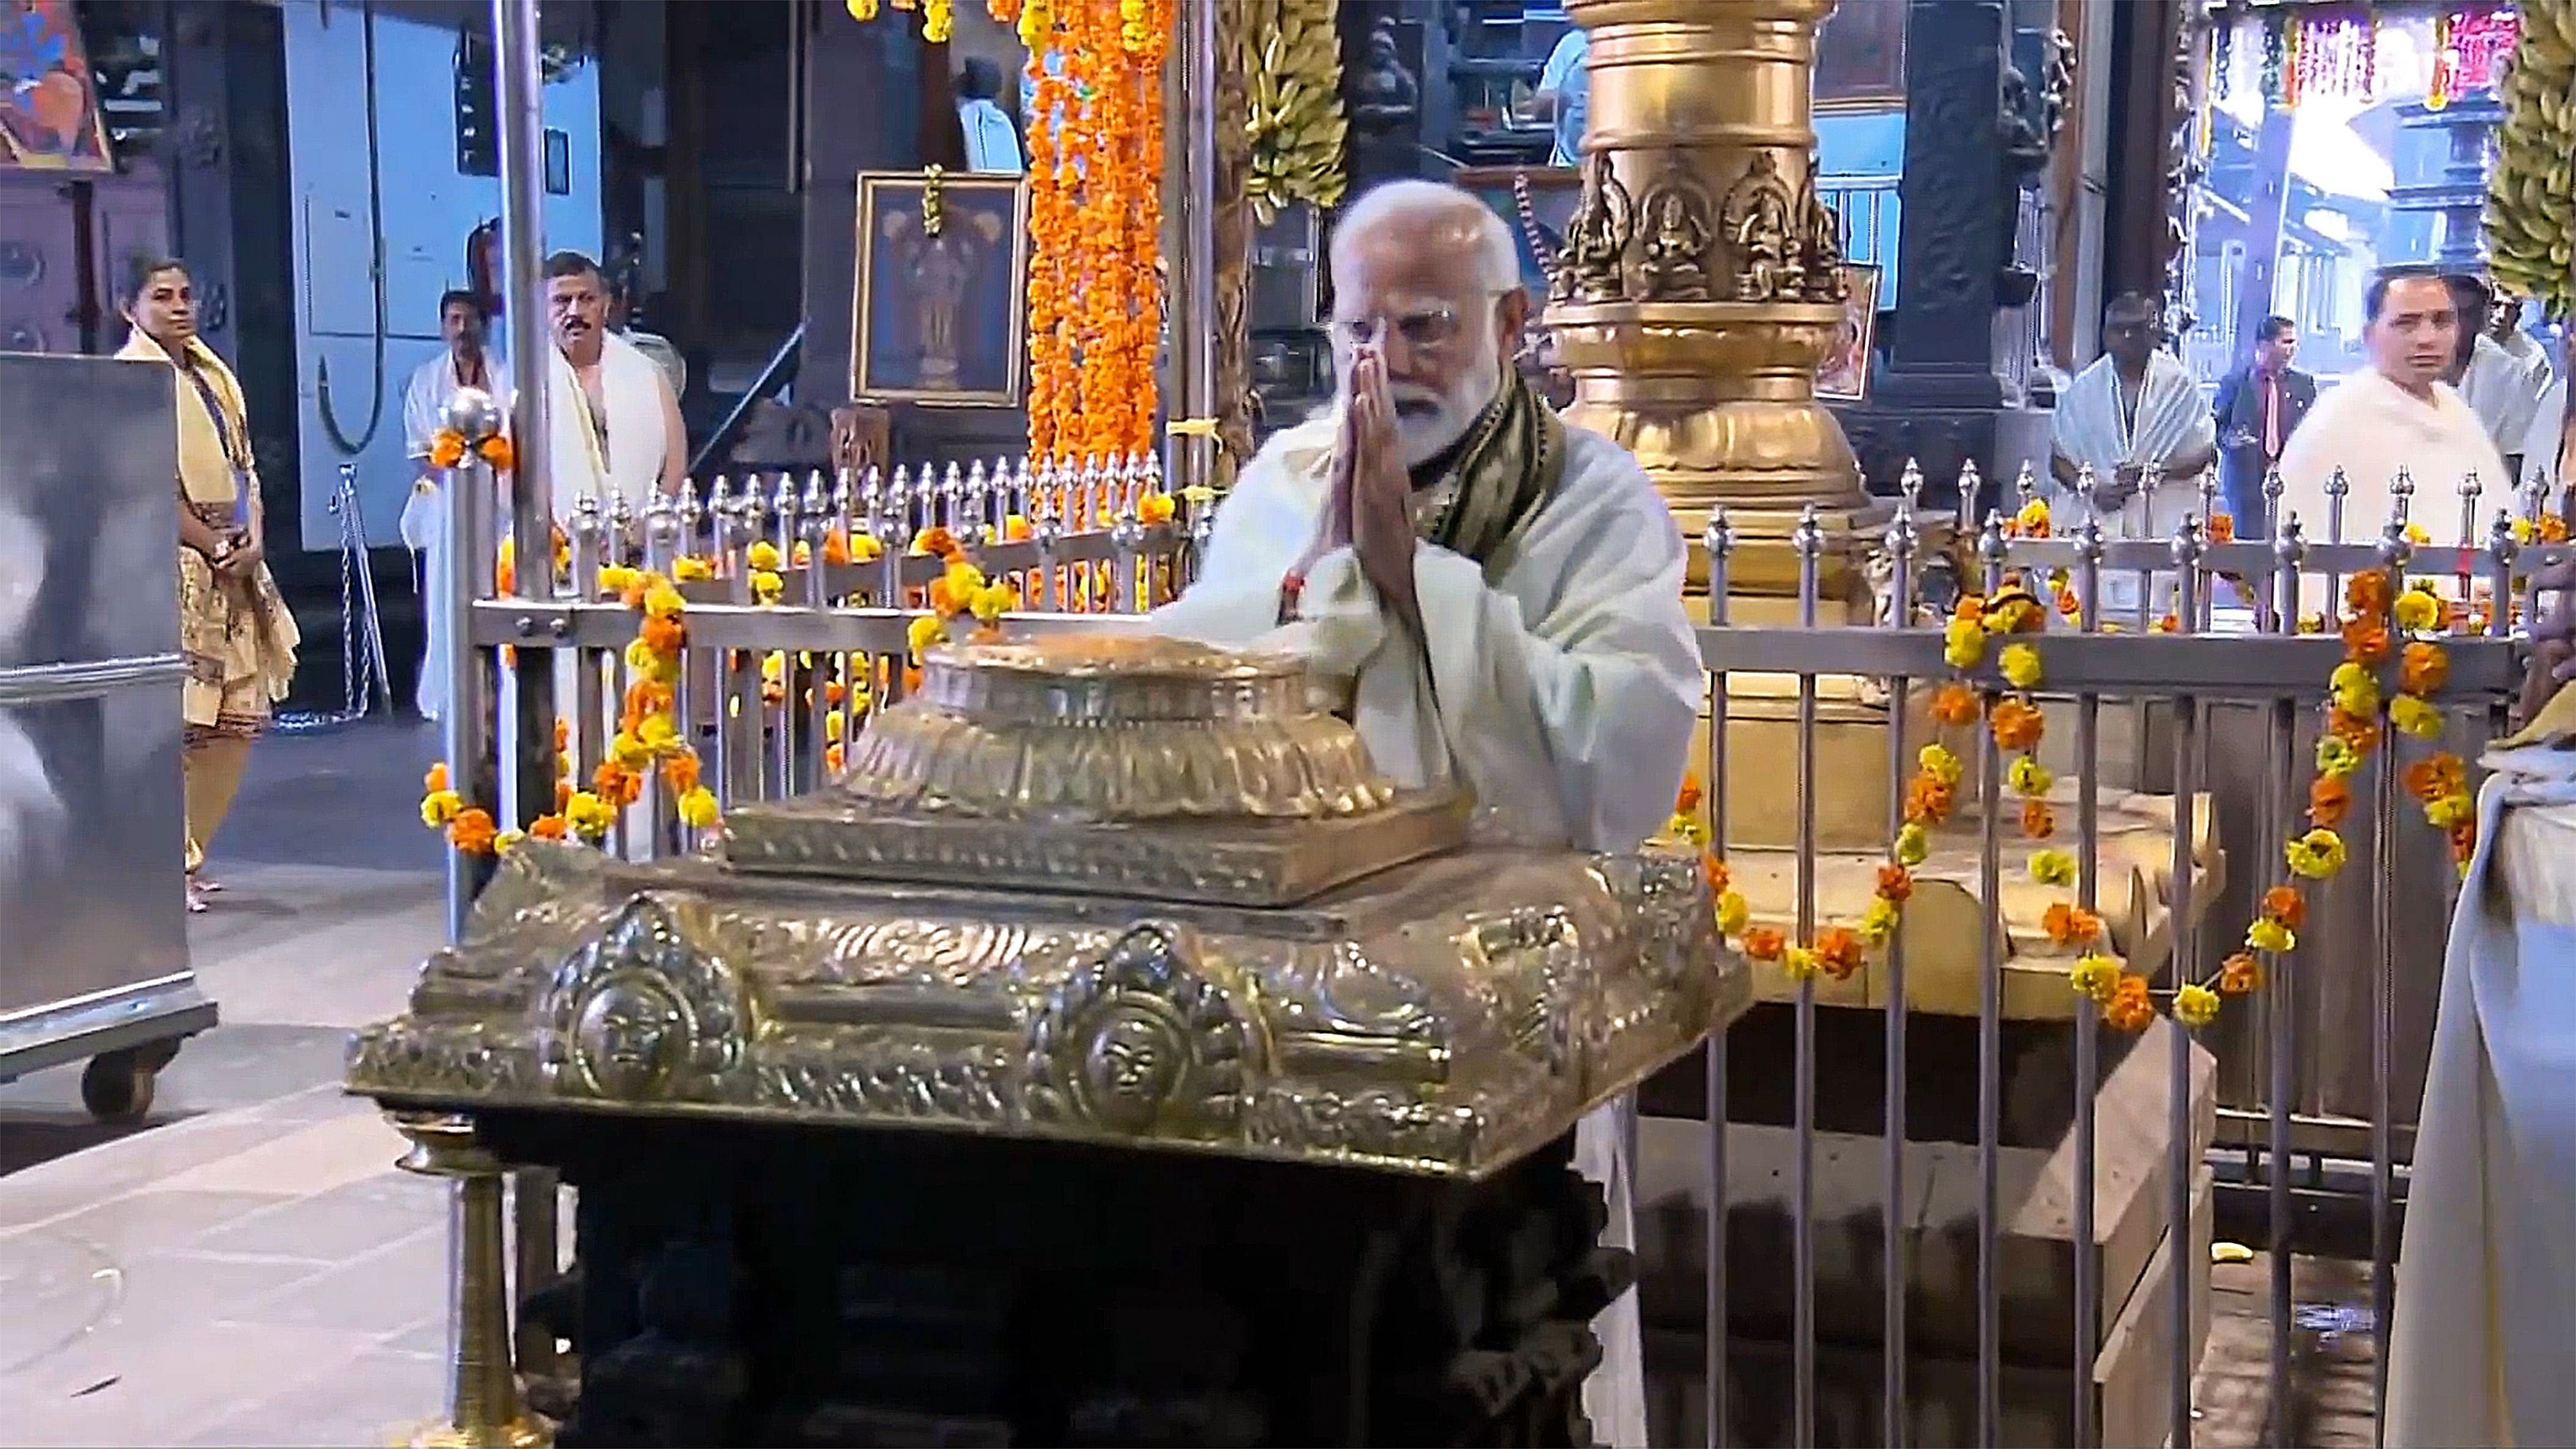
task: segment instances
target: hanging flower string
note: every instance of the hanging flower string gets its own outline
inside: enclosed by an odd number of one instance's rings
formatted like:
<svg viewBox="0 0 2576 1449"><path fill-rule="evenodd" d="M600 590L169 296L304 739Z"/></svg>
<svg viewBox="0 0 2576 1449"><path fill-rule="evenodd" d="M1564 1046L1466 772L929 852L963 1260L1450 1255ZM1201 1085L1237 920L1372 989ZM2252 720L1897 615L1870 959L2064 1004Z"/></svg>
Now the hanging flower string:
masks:
<svg viewBox="0 0 2576 1449"><path fill-rule="evenodd" d="M2306 916L2308 888L2339 873L2349 856L2339 828L2351 808L2353 783L2386 732L2429 740L2441 737L2447 720L2434 699L2447 681L2451 608L2428 578L2396 592L2388 572L2367 572L2349 579L2337 629L2345 654L2329 681L2330 697L2302 830L2284 847L2284 876L2264 892L2240 950L2227 957L2216 974L2172 990L2169 1009L2185 1027L2204 1027L2216 1018L2224 999L2258 990L2279 958L2294 949ZM2055 781L2038 757L2046 721L2034 695L2045 674L2039 650L2014 636L2040 633L2051 610L2009 576L1992 598L1964 597L1944 626L1944 660L1955 676L1935 691L1929 712L1937 731L1983 725L2004 755L2003 786L2018 800L2020 833L2035 844L2049 841L2057 828L2047 797ZM1871 906L1856 927L1827 925L1809 942L1793 942L1774 927L1750 925L1750 909L1696 814L1702 793L1696 779L1686 781L1666 834L1698 843L1717 903L1718 928L1753 960L1778 962L1793 980L1822 972L1842 980L1892 935L1913 884L1909 872L1928 856L1930 831L1948 820L1964 769L1958 754L1938 738L1921 750ZM2118 1031L2141 1031L2156 1018L2156 991L2107 952L2103 921L2094 913L2063 899L2046 906L2041 927L2056 946L2075 953L2070 985L2101 1007L2104 1022ZM2475 807L2461 757L2439 750L2405 769L2402 782L2430 825L2445 833L2455 866L2464 871L2475 843ZM2070 852L2042 843L2024 864L2037 883L2061 888L2075 885L2080 867ZM2022 536L2047 537L2047 504L2035 501L2021 509L2011 528ZM1991 654L2003 689L1971 680Z"/></svg>

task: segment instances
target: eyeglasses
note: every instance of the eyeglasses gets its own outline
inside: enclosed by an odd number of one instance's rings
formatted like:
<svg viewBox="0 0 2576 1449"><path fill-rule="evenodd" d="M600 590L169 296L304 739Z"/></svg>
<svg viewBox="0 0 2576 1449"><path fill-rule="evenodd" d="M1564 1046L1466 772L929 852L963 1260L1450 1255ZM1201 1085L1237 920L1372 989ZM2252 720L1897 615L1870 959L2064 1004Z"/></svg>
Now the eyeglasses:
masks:
<svg viewBox="0 0 2576 1449"><path fill-rule="evenodd" d="M1466 329L1465 315L1457 308L1446 305L1391 313L1379 312L1357 319L1333 319L1328 325L1328 335L1337 348L1346 350L1361 345L1379 345L1389 333L1401 337L1409 353L1436 354L1458 343ZM1489 302L1508 293L1496 291L1482 294L1481 300Z"/></svg>

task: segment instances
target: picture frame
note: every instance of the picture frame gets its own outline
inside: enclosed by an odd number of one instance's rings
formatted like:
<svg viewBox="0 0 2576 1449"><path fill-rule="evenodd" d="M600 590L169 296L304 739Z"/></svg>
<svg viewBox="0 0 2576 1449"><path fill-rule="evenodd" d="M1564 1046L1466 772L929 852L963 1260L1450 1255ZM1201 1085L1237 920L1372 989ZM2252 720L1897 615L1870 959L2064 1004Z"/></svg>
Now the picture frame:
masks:
<svg viewBox="0 0 2576 1449"><path fill-rule="evenodd" d="M105 128L95 76L71 0L0 0L0 72L19 78L17 88L0 88L0 169L82 173L114 172L115 160Z"/></svg>
<svg viewBox="0 0 2576 1449"><path fill-rule="evenodd" d="M933 407L1017 407L1026 392L1027 187L1021 177L915 172L861 172L856 181L851 397L871 404L898 401Z"/></svg>
<svg viewBox="0 0 2576 1449"><path fill-rule="evenodd" d="M1873 263L1842 263L1846 292L1843 321L1834 346L1817 370L1814 391L1819 400L1862 402L1867 398L1882 270Z"/></svg>
<svg viewBox="0 0 2576 1449"><path fill-rule="evenodd" d="M1908 6L1904 0L1845 0L1823 21L1816 38L1811 87L1813 109L1819 113L1890 110L1904 106Z"/></svg>

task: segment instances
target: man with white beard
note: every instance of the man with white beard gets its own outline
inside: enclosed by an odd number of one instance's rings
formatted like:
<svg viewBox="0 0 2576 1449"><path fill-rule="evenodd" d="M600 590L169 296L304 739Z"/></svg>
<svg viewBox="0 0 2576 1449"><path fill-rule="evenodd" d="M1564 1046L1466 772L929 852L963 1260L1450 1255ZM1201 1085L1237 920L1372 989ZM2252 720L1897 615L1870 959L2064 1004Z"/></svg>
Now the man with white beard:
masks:
<svg viewBox="0 0 2576 1449"><path fill-rule="evenodd" d="M1473 793L1486 838L1597 850L1632 848L1670 818L1703 688L1694 634L1680 602L1686 549L1666 506L1635 459L1607 437L1566 425L1532 394L1511 360L1529 311L1513 240L1503 220L1470 193L1445 185L1401 180L1373 190L1345 212L1333 239L1335 406L1263 447L1220 509L1199 584L1154 616L1163 632L1219 645L1289 647L1306 654L1319 681L1349 688L1350 716L1378 766L1404 785L1457 782ZM1641 1346L1633 1292L1602 1313L1603 1364L1584 1392L1596 1434L1619 1449L1645 1445ZM1612 1245L1633 1246L1632 1174L1617 1106L1587 1116L1577 1131L1576 1166L1609 1191Z"/></svg>

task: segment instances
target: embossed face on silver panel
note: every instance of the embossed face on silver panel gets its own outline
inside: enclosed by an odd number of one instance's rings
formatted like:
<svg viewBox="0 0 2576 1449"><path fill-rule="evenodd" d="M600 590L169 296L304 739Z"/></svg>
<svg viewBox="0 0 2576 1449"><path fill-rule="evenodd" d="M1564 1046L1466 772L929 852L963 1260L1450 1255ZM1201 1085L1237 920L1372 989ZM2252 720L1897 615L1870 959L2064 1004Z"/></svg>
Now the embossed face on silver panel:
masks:
<svg viewBox="0 0 2576 1449"><path fill-rule="evenodd" d="M660 1086L683 1049L687 1022L676 1001L657 983L633 978L606 984L585 1003L575 1031L583 1069L597 1091L614 1100L634 1100L647 1095Z"/></svg>

